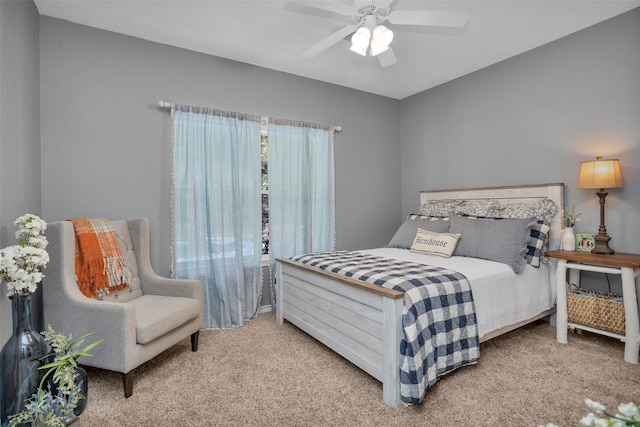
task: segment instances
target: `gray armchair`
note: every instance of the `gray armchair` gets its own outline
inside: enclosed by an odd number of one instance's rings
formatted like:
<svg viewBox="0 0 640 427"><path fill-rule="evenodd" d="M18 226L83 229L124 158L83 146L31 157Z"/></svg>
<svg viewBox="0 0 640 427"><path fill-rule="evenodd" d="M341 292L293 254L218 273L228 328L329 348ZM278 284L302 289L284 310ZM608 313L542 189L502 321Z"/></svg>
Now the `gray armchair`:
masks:
<svg viewBox="0 0 640 427"><path fill-rule="evenodd" d="M131 397L133 390L133 375L134 369L190 335L192 351L197 351L199 331L202 326L202 284L196 280L172 279L160 277L152 270L149 254L149 224L146 218L111 221L119 240L123 256L132 276L130 287L113 293L100 300L89 298L82 294L78 288L75 277L75 238L73 224L68 221L49 223L46 234L49 241L48 251L51 259L44 272L43 287L44 317L45 325L50 323L55 330L65 334L71 333L77 338L89 332L95 332L92 338L106 338L104 342L93 350L94 357L83 357L78 360L80 364L118 372L122 374L125 397Z"/></svg>

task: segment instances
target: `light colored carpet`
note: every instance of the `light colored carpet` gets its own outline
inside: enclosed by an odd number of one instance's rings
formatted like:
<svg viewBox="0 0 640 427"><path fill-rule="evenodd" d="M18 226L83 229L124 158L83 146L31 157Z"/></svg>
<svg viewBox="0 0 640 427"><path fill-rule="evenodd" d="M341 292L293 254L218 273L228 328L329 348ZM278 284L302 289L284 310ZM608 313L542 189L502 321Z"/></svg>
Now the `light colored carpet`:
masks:
<svg viewBox="0 0 640 427"><path fill-rule="evenodd" d="M81 426L311 426L535 426L552 422L564 427L575 426L589 411L582 400L589 397L614 410L620 402L640 402L640 366L623 362L623 342L599 335L569 333L569 345L558 344L555 339L555 328L541 321L481 344L481 356L478 365L466 367L440 379L428 392L422 405L392 409L383 404L381 384L290 324L278 326L273 313L265 313L237 329L200 332L199 352L191 353L189 339L185 340L136 370L133 397L124 399L120 374L89 368L89 404L80 418Z"/></svg>

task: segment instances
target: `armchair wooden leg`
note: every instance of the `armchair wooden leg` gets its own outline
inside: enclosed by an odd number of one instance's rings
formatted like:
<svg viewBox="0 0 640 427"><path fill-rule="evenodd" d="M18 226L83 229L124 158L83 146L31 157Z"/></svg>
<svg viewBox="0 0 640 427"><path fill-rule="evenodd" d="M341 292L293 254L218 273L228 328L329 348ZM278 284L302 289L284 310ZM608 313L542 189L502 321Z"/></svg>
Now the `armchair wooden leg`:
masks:
<svg viewBox="0 0 640 427"><path fill-rule="evenodd" d="M191 344L192 352L196 352L198 348L199 334L199 330L191 335Z"/></svg>
<svg viewBox="0 0 640 427"><path fill-rule="evenodd" d="M129 398L132 395L133 391L134 374L134 370L132 370L127 373L122 373L122 377L124 390L124 394L125 398Z"/></svg>

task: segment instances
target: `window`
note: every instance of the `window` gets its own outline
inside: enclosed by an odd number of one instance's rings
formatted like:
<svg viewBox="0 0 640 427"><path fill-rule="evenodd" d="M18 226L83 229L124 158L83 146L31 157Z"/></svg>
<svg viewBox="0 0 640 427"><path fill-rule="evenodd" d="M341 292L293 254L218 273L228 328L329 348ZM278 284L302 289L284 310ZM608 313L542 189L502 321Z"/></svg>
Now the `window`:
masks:
<svg viewBox="0 0 640 427"><path fill-rule="evenodd" d="M262 253L263 257L268 256L269 252L269 209L268 174L268 137L263 127L261 139L261 171L262 193L261 197L262 203Z"/></svg>

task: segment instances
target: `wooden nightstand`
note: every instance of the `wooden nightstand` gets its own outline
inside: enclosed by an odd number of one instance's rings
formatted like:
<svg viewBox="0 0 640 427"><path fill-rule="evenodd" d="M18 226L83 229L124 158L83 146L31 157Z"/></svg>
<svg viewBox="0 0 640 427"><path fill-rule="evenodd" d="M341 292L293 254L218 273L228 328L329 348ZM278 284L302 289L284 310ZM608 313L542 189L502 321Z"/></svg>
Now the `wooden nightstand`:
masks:
<svg viewBox="0 0 640 427"><path fill-rule="evenodd" d="M617 253L608 255L576 251L552 251L547 253L547 256L558 260L556 277L557 287L557 340L561 343L568 343L567 330L569 326L618 338L625 343L624 360L637 365L640 348L640 324L638 308L640 294L637 290L636 278L640 275L640 255L634 254ZM625 317L625 335L618 334L568 322L567 305L566 270L569 268L570 282L579 285L580 271L588 271L621 275Z"/></svg>

